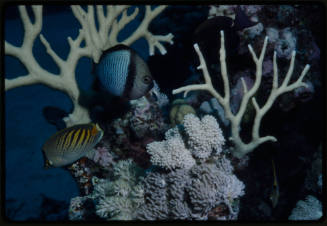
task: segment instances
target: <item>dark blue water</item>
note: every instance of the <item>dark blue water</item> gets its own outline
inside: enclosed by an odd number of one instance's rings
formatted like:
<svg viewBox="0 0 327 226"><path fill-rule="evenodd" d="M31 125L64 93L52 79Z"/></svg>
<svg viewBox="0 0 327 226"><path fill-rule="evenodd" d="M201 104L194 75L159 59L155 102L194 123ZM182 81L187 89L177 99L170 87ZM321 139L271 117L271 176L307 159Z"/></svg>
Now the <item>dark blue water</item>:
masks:
<svg viewBox="0 0 327 226"><path fill-rule="evenodd" d="M13 220L19 220L38 219L45 214L41 206L48 199L61 202L66 211L58 211L58 216L53 216L54 219L63 219L67 216L59 216L67 213L68 204L71 198L79 195L78 187L69 172L61 168L54 168L46 170L43 167L44 161L41 150L43 143L56 131L56 127L48 123L42 115L42 109L47 106L58 107L68 112L72 110L72 103L66 94L42 85L31 85L24 87L20 87L7 91L5 97L5 146L6 150L5 157L5 183L6 215ZM80 25L71 12L70 7L58 6L53 10L49 6L43 8L43 26L41 32L49 42L53 49L64 60L69 52L68 36L76 38ZM5 40L16 46L20 46L23 40L24 30L16 7L11 7L6 9L5 24ZM33 49L34 57L42 67L52 73L58 74L59 70L57 66L46 52L44 46L37 37ZM84 57L79 62L75 74L81 89L88 89L91 85L93 78L91 74L91 60ZM5 77L10 78L25 75L27 71L20 61L11 56L5 56ZM139 22L135 21L125 29L119 37L124 39ZM137 50L147 49L145 41L139 40L132 47ZM139 51L142 57L147 58L147 51ZM51 216L44 217L51 220Z"/></svg>

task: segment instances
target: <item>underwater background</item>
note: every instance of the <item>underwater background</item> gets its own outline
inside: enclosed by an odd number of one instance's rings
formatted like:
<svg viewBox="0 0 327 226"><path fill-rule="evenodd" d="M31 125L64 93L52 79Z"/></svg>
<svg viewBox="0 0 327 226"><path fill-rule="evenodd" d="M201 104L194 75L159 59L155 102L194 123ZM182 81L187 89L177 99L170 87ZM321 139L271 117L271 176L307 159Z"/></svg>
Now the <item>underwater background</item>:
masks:
<svg viewBox="0 0 327 226"><path fill-rule="evenodd" d="M279 72L282 77L287 71L292 50L297 50L293 79L297 78L306 64L310 64L311 68L304 80L310 83L310 89L280 96L263 119L260 134L272 134L279 141L264 143L241 160L236 159L228 153L224 154L234 169L233 182L238 187L231 208L227 211L224 205L213 208L206 207L214 204L206 204L207 200L191 203L182 218L175 219L280 220L288 220L298 201L311 196L315 197L316 206L307 208L322 212L320 201L324 206L322 186L323 150L323 134L325 123L325 82L323 65L325 52L325 7L319 4L295 5L243 6L242 11L250 18L255 17L262 25L246 31L237 31L238 47L231 45L235 52L227 63L231 84L236 85L241 74L251 78L255 71L255 66L246 46L251 43L258 56L265 36L269 35L262 85L267 88L271 84L272 62L273 49L280 48L278 55ZM206 92L191 92L183 102L172 104L178 98L182 99L182 95L172 95L172 90L188 84L203 83L202 71L196 69L199 63L193 47L193 35L197 28L208 19L210 12L212 16L227 16L236 6L227 7L215 14L213 7L197 5L192 6L170 5L152 21L149 29L153 34L164 35L172 32L174 44L163 43L168 53L161 55L157 49L154 56L149 56L148 45L145 39L136 40L131 46L147 63L154 79L160 88L160 92L167 96L168 103L161 107L158 100L154 100L146 124L157 127L152 129L127 125L125 121L132 121L138 105L132 102L133 108L119 107L116 102L109 103L101 117L109 116L99 124L105 127L104 141L99 143L98 150L112 151L109 162L99 167L90 160L78 161L76 167L90 168L92 177L96 176L100 182L92 182L94 187L98 184L105 183L103 178L112 177L119 167L131 169L132 174L142 170L141 177L146 177L144 190L161 190L153 185L151 181L179 181L183 174L180 170L172 176L167 168L163 170L153 165L145 146L152 142L164 140L164 135L167 130L183 122L170 116L174 105L187 105L185 112L196 113L201 118L208 114L215 116L227 141L230 134L217 114L218 110L207 106L213 96ZM148 199L153 199L156 207L147 208L158 211L158 215L148 213L145 206L141 217L130 214L102 213L97 206L97 212L92 210L95 204L85 204L84 196L95 193L92 189L85 191L86 183L82 183L74 168L68 167L44 169L45 160L42 151L42 146L47 139L57 131L56 125L49 123L44 114L44 108L54 107L70 114L73 106L69 97L64 93L40 84L15 88L5 92L5 179L5 214L7 219L15 221L38 220L52 221L65 220L141 219L145 220L172 219L168 210L159 205L167 201L155 198L161 194L148 194ZM69 52L68 36L75 38L80 27L69 6L44 5L43 10L43 23L41 33L46 37L52 48L64 60ZM24 35L24 31L17 7L10 5L5 8L4 39L13 45L21 46ZM91 90L96 77L92 73L92 59L83 56L78 62L75 73L78 85L81 90ZM59 74L59 69L37 37L33 47L33 54L40 66L52 73ZM4 78L12 79L27 73L25 66L16 58L6 55L4 59ZM144 6L139 6L140 14L119 33L118 40L127 38L141 23L145 11ZM272 158L276 167L279 185L279 196L277 205L272 207L269 197L274 181L272 166ZM214 65L208 69L212 77L217 73L220 78L219 57L207 59ZM249 140L251 118L242 124L245 140ZM82 207L86 210L82 213L72 207L72 201L81 196ZM204 171L213 178L210 172L218 169L209 168L194 169L193 175ZM219 79L212 78L219 93L222 87ZM206 216L202 218L195 207L205 209ZM136 135L140 131L146 130L144 137L138 137L128 130L133 130ZM212 42L204 33L198 39ZM260 95L266 98L265 88L261 88ZM186 185L185 193L192 194L197 191L189 190ZM124 212L118 203L114 208ZM29 15L33 17L31 8L27 7ZM213 43L214 49L219 51L219 46ZM129 186L136 186L138 182L134 181ZM208 25L210 29L216 29L214 25ZM132 166L128 159L134 159ZM95 201L100 197L91 196ZM107 202L116 203L112 198ZM123 132L117 132L118 126ZM235 101L239 98L235 93ZM133 12L133 6L128 12ZM130 145L125 147L124 142ZM219 26L223 26L219 20Z"/></svg>

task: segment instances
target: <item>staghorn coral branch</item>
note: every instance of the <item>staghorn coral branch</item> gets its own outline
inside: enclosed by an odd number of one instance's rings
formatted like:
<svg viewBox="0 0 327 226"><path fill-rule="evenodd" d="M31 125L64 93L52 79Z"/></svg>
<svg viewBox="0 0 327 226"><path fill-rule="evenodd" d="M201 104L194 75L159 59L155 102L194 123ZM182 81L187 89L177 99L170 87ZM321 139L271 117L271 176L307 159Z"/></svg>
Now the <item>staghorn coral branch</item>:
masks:
<svg viewBox="0 0 327 226"><path fill-rule="evenodd" d="M127 13L127 9L123 11L121 19L118 22L117 20L113 21L113 22L107 45L115 45L119 43L117 39L119 31L127 24L131 21L135 19L135 18L139 12L138 8L135 8L133 13L132 14L128 16Z"/></svg>
<svg viewBox="0 0 327 226"><path fill-rule="evenodd" d="M170 33L166 35L154 35L148 31L148 27L151 21L168 6L158 6L152 11L150 6L146 6L145 17L139 26L129 37L122 41L118 41L118 33L139 14L139 9L135 8L133 12L128 16L127 11L131 6L126 5L116 6L107 6L107 15L104 14L104 10L102 6L96 6L96 10L94 10L94 6L88 6L86 11L80 6L73 5L75 6L71 6L73 13L82 26L82 28L85 32L85 40L88 46L91 46L91 54L95 63L97 63L103 51L117 44L122 43L129 46L137 40L143 37L148 41L150 55L154 55L155 48L158 48L161 54L166 54L166 49L160 42L168 42L172 44L173 35ZM95 15L96 13L99 25L99 29L97 31L95 24ZM122 15L120 19L118 21L118 15Z"/></svg>
<svg viewBox="0 0 327 226"><path fill-rule="evenodd" d="M55 53L48 42L42 34L40 34L40 39L43 44L45 47L47 52L58 65L60 69L64 66L65 62Z"/></svg>
<svg viewBox="0 0 327 226"><path fill-rule="evenodd" d="M35 15L35 23L32 24L27 14L26 7L24 6L19 6L20 15L24 25L25 32L23 44L19 47L14 46L7 42L5 42L5 53L17 57L25 66L28 72L27 75L12 79L5 79L5 90L7 90L21 86L36 84L43 84L55 89L65 92L69 96L73 103L74 109L72 113L67 117L64 120L68 126L78 123L85 123L90 121L88 111L78 104L78 98L80 94L75 78L75 71L78 60L83 55L88 55L80 51L82 47L78 47L81 41L81 32L74 42L69 36L71 50L65 62L55 53L46 39L41 33L40 35L42 24L42 6L31 6ZM45 47L47 52L58 66L60 71L60 75L56 75L49 72L41 67L34 57L32 50L34 42L37 36L39 36L42 43ZM74 45L74 43L78 43L78 45Z"/></svg>
<svg viewBox="0 0 327 226"><path fill-rule="evenodd" d="M224 100L222 96L213 88L211 80L205 61L203 56L199 48L198 44L194 44L194 48L198 55L199 56L200 64L197 68L197 69L201 69L203 73L205 81L205 84L191 85L186 86L173 90L172 93L175 94L179 93L184 92L184 97L186 97L188 93L188 92L198 90L206 90L210 92L215 98L219 100L219 102L224 102Z"/></svg>
<svg viewBox="0 0 327 226"><path fill-rule="evenodd" d="M40 6L32 6L32 9L35 16L35 22L33 25L32 23L28 16L27 11L25 6L19 6L18 8L19 10L25 32L23 41L22 49L28 48L32 48L32 45L35 39L40 32L41 31L42 23L42 7Z"/></svg>
<svg viewBox="0 0 327 226"><path fill-rule="evenodd" d="M75 78L75 69L80 58L85 56L91 58L97 63L103 51L119 43L117 37L120 31L137 16L139 11L137 7L131 15L127 15L127 11L131 6L126 5L116 6L107 6L107 13L105 15L103 6L96 6L88 5L86 11L79 5L71 5L72 13L81 25L78 36L74 39L70 37L67 38L70 48L69 54L66 59L61 59L52 48L46 37L41 34L42 24L42 6L31 6L36 20L33 24L24 5L18 7L25 32L22 46L18 47L11 44L5 40L5 54L13 56L19 59L25 66L28 72L27 75L22 76L12 79L5 79L5 90L7 91L16 87L40 83L64 92L69 96L73 103L73 112L67 117L63 119L68 127L69 126L80 123L87 123L91 121L87 110L79 104L80 91ZM150 52L154 52L153 48L156 46L162 54L166 50L159 41L168 41L171 43L172 35L168 34L169 38L167 39L163 36L154 36L147 30L149 23L166 7L158 7L152 11L151 8L147 8L146 15L141 24L142 29L138 29L131 35L133 38L129 40L129 46L140 37L152 35L151 36L155 41L148 39ZM53 74L42 68L33 56L32 47L38 35L47 52L58 66L60 71L58 75ZM99 30L96 26L95 16L98 18ZM82 41L85 41L85 46L81 47ZM119 15L123 16L118 20Z"/></svg>
<svg viewBox="0 0 327 226"><path fill-rule="evenodd" d="M256 65L256 72L254 84L249 91L243 78L241 78L244 94L240 107L237 113L233 114L230 108L230 93L229 82L227 74L225 55L224 36L223 30L221 33L220 61L221 65L221 73L224 85L224 97L221 96L213 87L204 58L197 44L193 45L199 57L200 61L200 66L197 68L202 70L205 82L206 84L190 85L179 88L172 91L173 94L184 92L184 97L189 91L200 90L205 90L215 97L223 107L225 112L226 118L230 120L231 124L231 136L229 139L233 142L234 146L231 151L236 158L241 158L261 144L268 141L278 141L274 136L268 136L260 137L259 132L261 121L263 117L271 107L278 96L282 94L293 90L299 87L307 85L303 81L304 76L306 75L310 67L307 63L299 78L293 83L289 84L290 79L294 69L295 51L293 51L289 69L280 87L278 87L278 69L276 59L276 52L274 52L273 61L273 84L268 98L262 107L259 106L254 96L261 83L262 73L262 65L268 40L268 37L265 38L263 47L259 57L254 52L251 45L248 45L249 50ZM250 97L256 113L254 123L252 129L252 140L248 143L244 143L240 136L240 130L241 120L248 104Z"/></svg>
<svg viewBox="0 0 327 226"><path fill-rule="evenodd" d="M72 113L66 118L64 120L68 126L78 123L90 122L90 119L87 110L78 104L79 90L75 78L75 68L80 57L85 54L81 51L79 45L81 41L81 34L74 42L69 36L70 43L78 42L78 45L71 45L70 53L65 61L58 56L53 50L44 36L40 34L42 26L42 6L31 6L35 15L35 23L32 24L27 14L26 7L24 6L19 6L19 10L24 26L25 32L23 44L19 47L14 46L7 42L5 42L5 53L17 57L26 67L28 74L17 78L5 80L5 91L21 86L36 84L43 84L50 87L64 92L69 96L73 103L74 109ZM52 74L40 66L34 57L32 50L34 42L37 36L39 36L42 43L45 47L47 52L58 66L60 71L59 75Z"/></svg>
<svg viewBox="0 0 327 226"><path fill-rule="evenodd" d="M255 94L259 87L261 83L262 73L262 65L265 52L268 40L268 37L266 37L264 41L264 44L260 54L260 57L258 58L253 50L251 45L248 45L249 50L256 65L256 72L254 85L252 87L243 97L242 101L241 102L240 108L237 114L235 120L238 122L235 124L240 124L242 118L244 114L248 103L250 98Z"/></svg>
<svg viewBox="0 0 327 226"><path fill-rule="evenodd" d="M167 6L162 5L157 7L153 10L152 11L151 6L147 5L146 8L145 16L139 27L136 29L132 35L122 42L123 43L127 45L131 45L134 42L140 38L144 37L147 41L149 45L149 53L150 55L154 55L155 48L156 46L159 50L161 54L165 54L166 52L165 48L163 46L160 42L168 42L173 45L173 35L170 33L164 36L160 35L153 35L148 29L149 23L160 13L164 10Z"/></svg>
<svg viewBox="0 0 327 226"><path fill-rule="evenodd" d="M295 53L295 51L293 51L289 69L285 78L281 86L278 88L277 66L276 57L276 52L274 52L273 63L273 87L267 100L265 104L260 108L257 103L255 98L251 98L256 111L256 115L255 120L253 126L253 137L256 139L260 138L259 137L259 129L261 122L262 118L271 107L274 102L278 96L282 94L303 86L307 86L306 84L302 82L303 79L310 67L308 64L306 65L297 81L288 86L288 84L294 69ZM276 141L278 140L274 137L269 136L265 138L268 140Z"/></svg>

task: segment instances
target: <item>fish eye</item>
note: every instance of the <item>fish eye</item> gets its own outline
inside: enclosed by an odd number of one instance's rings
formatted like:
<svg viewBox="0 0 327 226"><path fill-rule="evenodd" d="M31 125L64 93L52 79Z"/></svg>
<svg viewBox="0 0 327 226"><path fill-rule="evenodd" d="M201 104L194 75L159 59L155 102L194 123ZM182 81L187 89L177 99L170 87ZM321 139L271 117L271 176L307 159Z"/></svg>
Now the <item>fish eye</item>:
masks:
<svg viewBox="0 0 327 226"><path fill-rule="evenodd" d="M146 74L143 78L143 82L146 84L150 84L151 80L151 77L147 75Z"/></svg>

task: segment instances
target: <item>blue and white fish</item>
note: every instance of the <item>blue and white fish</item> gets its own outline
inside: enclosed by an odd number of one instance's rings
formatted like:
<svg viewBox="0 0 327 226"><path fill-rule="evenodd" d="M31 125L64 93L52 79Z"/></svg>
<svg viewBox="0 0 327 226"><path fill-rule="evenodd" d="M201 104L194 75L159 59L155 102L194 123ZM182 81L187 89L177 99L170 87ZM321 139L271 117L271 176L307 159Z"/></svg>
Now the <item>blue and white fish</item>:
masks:
<svg viewBox="0 0 327 226"><path fill-rule="evenodd" d="M94 64L94 72L99 80L102 87L108 92L115 96L122 97L128 99L137 99L147 94L149 90L153 88L153 79L149 69L146 63L134 50L127 46L120 44L105 51L100 58L99 63Z"/></svg>

